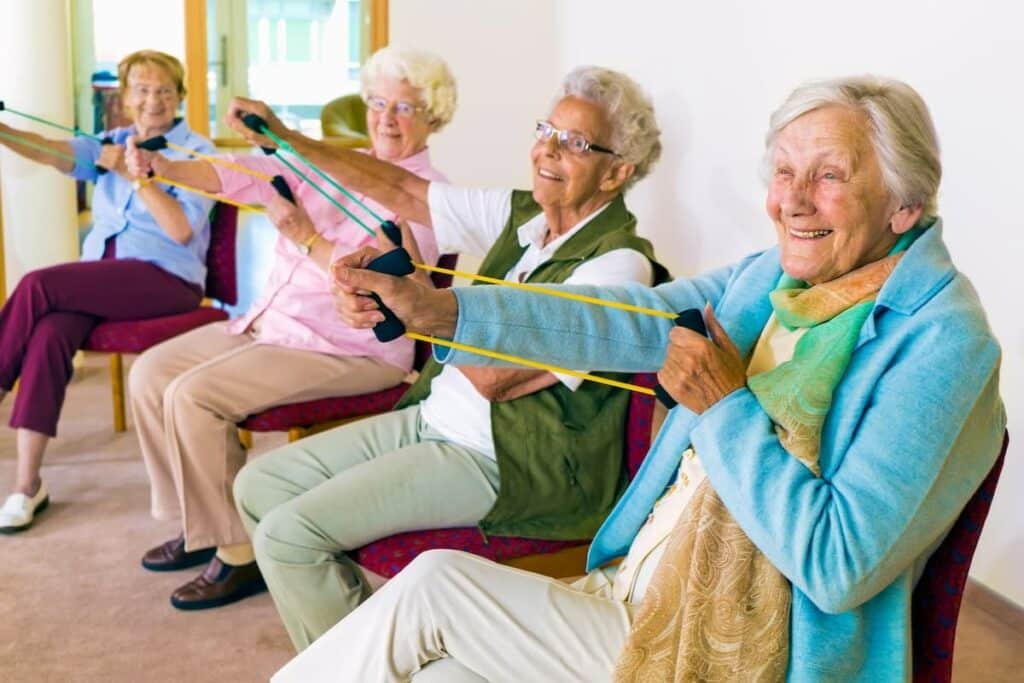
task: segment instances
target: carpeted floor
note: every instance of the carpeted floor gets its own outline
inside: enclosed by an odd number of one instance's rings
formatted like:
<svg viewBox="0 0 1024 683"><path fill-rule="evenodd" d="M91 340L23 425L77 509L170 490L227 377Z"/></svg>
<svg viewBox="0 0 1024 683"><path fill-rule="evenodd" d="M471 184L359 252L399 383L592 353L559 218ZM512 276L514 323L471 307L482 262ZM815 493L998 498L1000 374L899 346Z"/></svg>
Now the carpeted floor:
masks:
<svg viewBox="0 0 1024 683"><path fill-rule="evenodd" d="M199 573L202 568L164 573L149 573L138 564L144 551L178 532L175 523L153 521L149 514L148 485L130 418L128 432L115 435L112 429L107 357L91 354L70 386L57 440L51 442L42 472L53 502L28 532L0 538L0 683L163 681L202 682L264 681L289 659L293 650L267 593L219 609L189 613L176 610L169 605L170 592ZM13 480L14 432L6 428L14 396L8 396L0 407L0 486L5 497ZM256 452L284 442L284 435L256 435Z"/></svg>

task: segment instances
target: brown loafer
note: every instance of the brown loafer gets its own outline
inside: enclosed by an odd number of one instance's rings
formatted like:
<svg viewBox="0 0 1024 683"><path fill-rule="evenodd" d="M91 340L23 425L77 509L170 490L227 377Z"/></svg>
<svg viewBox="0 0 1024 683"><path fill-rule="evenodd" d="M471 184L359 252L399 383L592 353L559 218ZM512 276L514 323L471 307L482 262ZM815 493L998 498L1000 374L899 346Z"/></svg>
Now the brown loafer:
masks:
<svg viewBox="0 0 1024 683"><path fill-rule="evenodd" d="M256 562L237 566L224 564L220 559L214 556L200 576L178 588L171 596L171 603L175 608L183 610L196 610L207 609L229 604L267 589Z"/></svg>
<svg viewBox="0 0 1024 683"><path fill-rule="evenodd" d="M186 552L183 534L168 541L147 551L142 558L142 567L152 571L172 571L192 567L206 563L215 555L216 548L208 548L190 552Z"/></svg>

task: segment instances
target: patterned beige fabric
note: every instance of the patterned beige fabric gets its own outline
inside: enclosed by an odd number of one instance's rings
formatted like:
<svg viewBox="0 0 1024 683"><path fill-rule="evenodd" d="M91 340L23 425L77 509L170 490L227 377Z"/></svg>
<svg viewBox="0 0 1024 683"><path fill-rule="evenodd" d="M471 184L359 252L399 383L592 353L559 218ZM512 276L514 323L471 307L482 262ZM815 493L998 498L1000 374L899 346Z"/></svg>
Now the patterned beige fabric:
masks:
<svg viewBox="0 0 1024 683"><path fill-rule="evenodd" d="M783 681L788 661L788 636L791 593L789 583L751 543L705 478L678 523L654 575L615 670L615 682L664 683L671 681Z"/></svg>

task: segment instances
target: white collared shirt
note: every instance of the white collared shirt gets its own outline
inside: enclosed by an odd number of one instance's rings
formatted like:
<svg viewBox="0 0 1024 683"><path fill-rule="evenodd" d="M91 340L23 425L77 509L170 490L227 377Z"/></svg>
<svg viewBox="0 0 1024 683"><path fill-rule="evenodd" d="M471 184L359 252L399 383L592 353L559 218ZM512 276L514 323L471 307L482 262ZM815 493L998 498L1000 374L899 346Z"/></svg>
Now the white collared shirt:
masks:
<svg viewBox="0 0 1024 683"><path fill-rule="evenodd" d="M503 231L511 214L511 190L490 190L461 188L434 181L429 185L428 202L439 253L458 253L483 258ZM496 457L491 430L490 404L456 367L446 366L432 382L430 396L421 403L422 418L449 441L475 450L492 458ZM653 269L646 257L633 249L618 249L606 253L577 267L564 284L616 285L628 282L652 283ZM547 226L543 212L518 228L519 244L527 248L521 258L505 276L506 280L525 281L535 269L550 259L557 249L606 208L606 203L558 238L545 245ZM574 377L558 375L559 381L574 391L583 380Z"/></svg>

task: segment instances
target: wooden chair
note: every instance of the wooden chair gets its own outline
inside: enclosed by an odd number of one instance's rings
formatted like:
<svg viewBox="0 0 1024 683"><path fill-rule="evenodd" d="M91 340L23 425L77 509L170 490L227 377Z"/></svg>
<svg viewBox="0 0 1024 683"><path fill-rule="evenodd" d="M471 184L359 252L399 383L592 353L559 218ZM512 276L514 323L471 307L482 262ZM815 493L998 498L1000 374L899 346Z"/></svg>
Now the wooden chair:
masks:
<svg viewBox="0 0 1024 683"><path fill-rule="evenodd" d="M225 320L229 317L225 310L208 305L203 305L193 310L175 315L147 319L118 321L104 321L95 327L83 347L84 351L110 353L110 359L114 431L123 432L126 427L123 368L123 353L140 353L163 341L211 322ZM236 254L237 207L219 203L214 208L211 219L211 236L206 258L207 272L205 291L207 299L226 304L238 303Z"/></svg>
<svg viewBox="0 0 1024 683"><path fill-rule="evenodd" d="M1004 437L1001 452L992 469L967 504L943 541L929 559L914 591L912 605L913 655L913 678L916 683L943 683L951 681L956 627L963 595L970 567L992 500L1005 457L1009 438L1007 433Z"/></svg>

